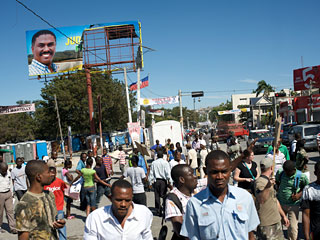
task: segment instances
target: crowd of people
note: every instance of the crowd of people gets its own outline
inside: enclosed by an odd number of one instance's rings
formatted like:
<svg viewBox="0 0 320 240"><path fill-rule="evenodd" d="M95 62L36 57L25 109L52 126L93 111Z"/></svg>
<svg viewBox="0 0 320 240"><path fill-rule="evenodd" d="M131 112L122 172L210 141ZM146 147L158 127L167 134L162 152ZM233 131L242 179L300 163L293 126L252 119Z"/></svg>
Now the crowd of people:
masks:
<svg viewBox="0 0 320 240"><path fill-rule="evenodd" d="M258 166L254 159L254 140L247 149L242 150L237 140L232 136L227 140L227 152L221 150L217 137L206 134L195 134L194 139L186 138L183 144L177 143L173 144L169 138L163 146L158 140L150 149L152 153L151 163L147 162L142 153L137 148L129 155L121 147L117 158L111 156L105 148L102 156L93 156L93 152L82 153L76 167L76 176L71 173L72 163L70 159L65 160L60 177L57 173L56 158L55 153L48 161L32 160L25 164L22 158L16 158L16 167L9 171L0 154L0 228L2 224L4 209L7 216L11 234L18 234L18 239L67 239L66 221L74 218L71 207L73 200L70 188L76 185L82 185L79 195L81 208L87 215L83 237L85 240L102 239L153 239L151 227L154 214L161 217L166 221L172 223L173 233L172 239L284 239L283 225L287 228L287 239L298 240L298 212L302 210L303 227L302 231L306 239L320 239L320 162L316 163L315 168L316 181L309 184L310 175L307 168L308 157L303 147L304 143L297 134L295 145L290 147L290 151L278 141L274 143ZM146 191L154 191L154 208L148 207ZM103 194L112 202L109 206L99 207ZM166 239L165 223L159 234L159 240ZM115 174L113 167L119 162L120 173ZM13 209L13 191L19 201Z"/></svg>

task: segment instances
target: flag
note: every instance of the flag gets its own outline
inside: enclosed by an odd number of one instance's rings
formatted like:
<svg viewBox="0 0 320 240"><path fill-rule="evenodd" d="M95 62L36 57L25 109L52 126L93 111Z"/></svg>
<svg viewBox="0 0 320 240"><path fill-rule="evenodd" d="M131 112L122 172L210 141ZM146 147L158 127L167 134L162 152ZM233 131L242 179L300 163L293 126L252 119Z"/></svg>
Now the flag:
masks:
<svg viewBox="0 0 320 240"><path fill-rule="evenodd" d="M148 76L144 78L140 81L140 89L141 89L148 86L149 85ZM132 91L137 90L137 82L135 82L130 85L130 90Z"/></svg>

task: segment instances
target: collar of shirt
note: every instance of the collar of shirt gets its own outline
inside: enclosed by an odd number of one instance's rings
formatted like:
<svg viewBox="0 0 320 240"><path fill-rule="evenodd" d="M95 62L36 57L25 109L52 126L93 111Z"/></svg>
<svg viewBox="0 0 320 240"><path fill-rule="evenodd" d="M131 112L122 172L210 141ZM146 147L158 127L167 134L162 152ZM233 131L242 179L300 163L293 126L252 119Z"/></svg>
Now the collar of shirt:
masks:
<svg viewBox="0 0 320 240"><path fill-rule="evenodd" d="M217 201L221 203L220 200L211 193L209 186L204 190L205 192L205 198L202 199L202 203L204 204L212 198L215 201ZM236 199L236 196L230 191L229 184L228 186L228 190L226 195L224 199L224 203L227 199L231 198L234 199Z"/></svg>
<svg viewBox="0 0 320 240"><path fill-rule="evenodd" d="M107 209L106 214L107 215L105 220L104 222L108 221L109 220L113 221L115 224L119 224L119 225L122 223L119 223L118 219L115 217L112 211L112 205L111 207ZM136 212L134 205L134 203L132 203L132 211L130 215L127 219L126 221L134 220L138 221L138 217L137 219L136 214L135 210Z"/></svg>
<svg viewBox="0 0 320 240"><path fill-rule="evenodd" d="M50 71L48 66L34 59L33 58L31 65L46 73L50 73L52 71ZM57 70L57 64L56 66L53 62L51 65L51 67L53 70L53 72L56 72Z"/></svg>

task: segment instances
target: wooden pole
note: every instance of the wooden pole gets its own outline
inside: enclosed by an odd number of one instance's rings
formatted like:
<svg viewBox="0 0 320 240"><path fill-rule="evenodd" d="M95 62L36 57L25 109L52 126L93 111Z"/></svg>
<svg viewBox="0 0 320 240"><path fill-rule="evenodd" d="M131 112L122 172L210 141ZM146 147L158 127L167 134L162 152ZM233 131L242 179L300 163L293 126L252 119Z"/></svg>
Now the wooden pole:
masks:
<svg viewBox="0 0 320 240"><path fill-rule="evenodd" d="M93 110L92 90L91 78L90 69L86 68L85 67L85 71L87 83L88 103L89 107L89 115L90 127L90 131L91 135L94 135L95 133L95 126L93 118L94 111Z"/></svg>
<svg viewBox="0 0 320 240"><path fill-rule="evenodd" d="M132 122L132 118L131 111L130 101L128 87L127 78L126 67L124 67L124 77L125 81L126 95L127 100L128 114L128 118L130 123Z"/></svg>
<svg viewBox="0 0 320 240"><path fill-rule="evenodd" d="M57 101L56 94L54 94L55 104L55 106L57 113L58 124L60 133L61 142L63 150L63 155L65 161L66 159L66 155L64 146L64 142L62 132L60 120L59 111Z"/></svg>

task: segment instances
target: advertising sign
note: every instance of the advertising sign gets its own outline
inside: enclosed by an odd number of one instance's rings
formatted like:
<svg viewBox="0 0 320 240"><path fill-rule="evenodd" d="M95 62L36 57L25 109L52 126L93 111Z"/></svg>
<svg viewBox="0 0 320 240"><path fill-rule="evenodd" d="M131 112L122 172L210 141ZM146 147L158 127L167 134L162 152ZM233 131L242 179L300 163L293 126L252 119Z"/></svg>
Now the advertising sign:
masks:
<svg viewBox="0 0 320 240"><path fill-rule="evenodd" d="M133 143L138 142L140 143L140 134L141 128L138 122L134 122L130 123L127 123L128 127L129 134Z"/></svg>
<svg viewBox="0 0 320 240"><path fill-rule="evenodd" d="M0 115L11 114L15 113L30 112L34 112L35 110L35 104L20 104L22 105L5 106L0 106Z"/></svg>
<svg viewBox="0 0 320 240"><path fill-rule="evenodd" d="M33 76L51 74L60 72L64 72L82 69L83 64L82 47L80 46L83 30L115 26L128 25L134 25L136 36L140 38L140 29L138 21L129 21L125 22L106 23L90 25L63 27L55 29L47 29L27 31L26 33L27 51L29 71L29 76Z"/></svg>
<svg viewBox="0 0 320 240"><path fill-rule="evenodd" d="M179 97L177 96L172 96L174 97L157 98L152 99L146 98L140 98L140 105L146 105L144 106L153 105L160 105L171 104L175 104L179 102Z"/></svg>
<svg viewBox="0 0 320 240"><path fill-rule="evenodd" d="M294 77L294 89L295 91L302 90L307 90L311 88L320 88L320 65L317 66L303 68L297 69L295 69L293 73Z"/></svg>

